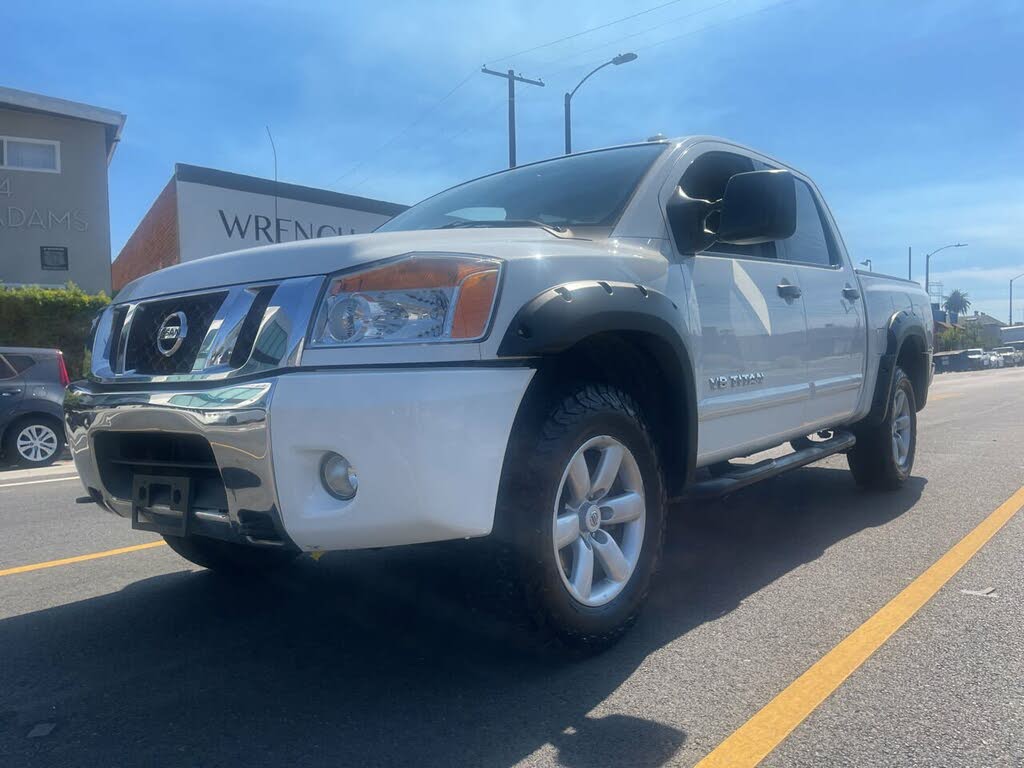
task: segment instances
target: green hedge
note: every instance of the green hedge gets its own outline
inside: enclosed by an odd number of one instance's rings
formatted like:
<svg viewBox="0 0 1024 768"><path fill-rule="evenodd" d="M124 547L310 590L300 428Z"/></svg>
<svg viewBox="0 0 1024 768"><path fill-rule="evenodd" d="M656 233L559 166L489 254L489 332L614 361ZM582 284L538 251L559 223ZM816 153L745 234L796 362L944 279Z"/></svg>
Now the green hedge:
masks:
<svg viewBox="0 0 1024 768"><path fill-rule="evenodd" d="M82 378L87 364L85 357L85 346L92 318L111 301L104 293L88 294L69 282L66 287L59 289L34 287L0 288L0 346L20 346L62 349L71 379Z"/></svg>

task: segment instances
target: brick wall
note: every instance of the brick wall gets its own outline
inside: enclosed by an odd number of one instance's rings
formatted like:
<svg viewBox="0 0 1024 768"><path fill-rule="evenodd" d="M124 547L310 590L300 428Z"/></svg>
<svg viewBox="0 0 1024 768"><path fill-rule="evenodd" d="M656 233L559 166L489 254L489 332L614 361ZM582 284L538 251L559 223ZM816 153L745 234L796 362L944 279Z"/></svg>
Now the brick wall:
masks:
<svg viewBox="0 0 1024 768"><path fill-rule="evenodd" d="M175 182L173 176L139 224L112 265L112 283L114 291L118 291L129 282L145 274L179 263L179 249L177 225L177 204Z"/></svg>

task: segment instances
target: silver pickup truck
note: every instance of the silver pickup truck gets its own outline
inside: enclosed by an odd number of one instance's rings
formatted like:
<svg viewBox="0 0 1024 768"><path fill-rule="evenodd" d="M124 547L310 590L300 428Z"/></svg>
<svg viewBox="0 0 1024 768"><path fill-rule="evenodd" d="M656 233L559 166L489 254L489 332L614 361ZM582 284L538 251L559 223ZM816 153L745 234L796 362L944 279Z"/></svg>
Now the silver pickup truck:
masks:
<svg viewBox="0 0 1024 768"><path fill-rule="evenodd" d="M156 531L183 557L214 570L256 572L281 566L299 554L486 536L511 566L516 590L540 629L563 644L599 648L614 640L633 622L646 596L660 556L669 500L723 494L832 454L845 453L857 482L871 488L897 488L912 472L918 411L925 405L932 373L933 326L927 297L917 283L855 271L829 209L811 179L778 161L721 139L696 137L615 147L518 167L456 186L403 212L372 234L288 243L206 258L152 273L127 286L96 323L90 377L71 386L64 405L70 448L91 499L143 530ZM791 453L756 463L732 461L789 443Z"/></svg>

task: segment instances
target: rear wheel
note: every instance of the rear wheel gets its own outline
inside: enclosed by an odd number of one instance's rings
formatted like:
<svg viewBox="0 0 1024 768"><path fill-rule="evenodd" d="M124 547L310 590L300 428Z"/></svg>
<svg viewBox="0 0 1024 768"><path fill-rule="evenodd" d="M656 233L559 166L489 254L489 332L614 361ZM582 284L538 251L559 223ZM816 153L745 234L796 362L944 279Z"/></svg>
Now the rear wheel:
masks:
<svg viewBox="0 0 1024 768"><path fill-rule="evenodd" d="M916 450L916 403L913 388L910 380L901 368L897 368L889 402L888 414L881 424L856 429L857 444L847 454L849 466L858 484L868 489L893 490L898 488L910 477Z"/></svg>
<svg viewBox="0 0 1024 768"><path fill-rule="evenodd" d="M59 457L63 442L63 433L58 423L54 420L42 417L30 417L21 420L8 430L4 454L10 459L25 467L38 467L50 465Z"/></svg>
<svg viewBox="0 0 1024 768"><path fill-rule="evenodd" d="M287 565L297 557L298 553L290 550L270 549L233 543L205 537L190 536L186 537L174 536L164 536L165 541L171 549L184 558L195 564L228 576L254 576L272 571Z"/></svg>
<svg viewBox="0 0 1024 768"><path fill-rule="evenodd" d="M633 624L644 602L660 556L665 524L665 493L655 448L635 402L624 392L609 386L587 385L552 403L538 430L517 436L504 471L499 506L499 524L513 546L516 589L525 601L534 626L563 646L595 650L613 643Z"/></svg>

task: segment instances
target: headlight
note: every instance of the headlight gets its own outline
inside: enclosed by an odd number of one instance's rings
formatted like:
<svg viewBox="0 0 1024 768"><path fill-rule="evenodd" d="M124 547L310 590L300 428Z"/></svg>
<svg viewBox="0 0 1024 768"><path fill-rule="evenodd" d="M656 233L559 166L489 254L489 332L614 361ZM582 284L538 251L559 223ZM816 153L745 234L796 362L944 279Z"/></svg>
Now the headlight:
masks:
<svg viewBox="0 0 1024 768"><path fill-rule="evenodd" d="M441 254L413 254L385 265L338 275L332 278L318 311L312 338L312 346L402 343L480 339L484 335L494 305L501 265L499 260L469 255Z"/></svg>

